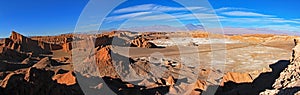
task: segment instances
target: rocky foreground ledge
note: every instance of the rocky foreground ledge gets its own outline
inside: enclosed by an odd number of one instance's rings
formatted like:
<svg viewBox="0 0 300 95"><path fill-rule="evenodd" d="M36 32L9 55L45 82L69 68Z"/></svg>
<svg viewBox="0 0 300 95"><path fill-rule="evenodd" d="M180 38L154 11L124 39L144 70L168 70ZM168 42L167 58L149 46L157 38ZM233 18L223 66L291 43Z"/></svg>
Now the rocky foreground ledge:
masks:
<svg viewBox="0 0 300 95"><path fill-rule="evenodd" d="M268 89L260 94L261 95L292 95L297 94L295 95L300 95L300 58L300 39L295 39L294 42L295 42L295 46L293 49L293 53L290 60L290 64L281 72L279 78L278 77L272 87L272 89Z"/></svg>

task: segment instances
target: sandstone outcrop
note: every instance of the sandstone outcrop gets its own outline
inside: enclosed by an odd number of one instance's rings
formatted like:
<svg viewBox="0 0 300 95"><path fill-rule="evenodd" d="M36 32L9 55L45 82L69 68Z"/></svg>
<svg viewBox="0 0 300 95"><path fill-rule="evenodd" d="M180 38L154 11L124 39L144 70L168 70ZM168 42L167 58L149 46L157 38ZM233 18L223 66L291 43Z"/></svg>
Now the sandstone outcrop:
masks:
<svg viewBox="0 0 300 95"><path fill-rule="evenodd" d="M62 46L62 49L67 52L70 52L72 49L72 38L65 38L64 42Z"/></svg>
<svg viewBox="0 0 300 95"><path fill-rule="evenodd" d="M10 49L15 50L19 52L32 53L35 55L40 54L47 54L51 53L51 45L47 43L45 43L41 41L31 40L31 39L24 36L20 34L13 31L11 34L10 38L5 39L5 43L4 46Z"/></svg>
<svg viewBox="0 0 300 95"><path fill-rule="evenodd" d="M173 86L175 84L175 80L173 76L169 76L165 81L166 81L166 85L171 86Z"/></svg>
<svg viewBox="0 0 300 95"><path fill-rule="evenodd" d="M110 76L108 77L118 78L119 76L115 69L115 68L112 62L111 52L112 52L110 48L109 47L105 47L103 48L102 48L98 51L97 52L95 58L96 56L96 64L97 64L100 75L101 76Z"/></svg>
<svg viewBox="0 0 300 95"><path fill-rule="evenodd" d="M225 82L229 82L232 81L230 82L241 83L251 83L253 80L251 76L249 75L251 74L243 73L229 72L227 73L223 76L223 78L221 83L221 87L222 85L223 87Z"/></svg>
<svg viewBox="0 0 300 95"><path fill-rule="evenodd" d="M53 77L52 78L52 79L57 81L57 83L62 84L69 85L73 85L77 83L76 80L76 78L72 71L69 71L69 72L62 74L58 74Z"/></svg>
<svg viewBox="0 0 300 95"><path fill-rule="evenodd" d="M73 34L60 34L62 35L54 36L34 36L30 38L33 40L42 41L47 43L54 44L59 44L57 45L65 43L65 39L68 38L73 38Z"/></svg>
<svg viewBox="0 0 300 95"><path fill-rule="evenodd" d="M195 38L208 38L209 37L209 33L207 32L194 32L196 33L192 33L191 36Z"/></svg>
<svg viewBox="0 0 300 95"><path fill-rule="evenodd" d="M206 81L201 80L197 80L195 84L194 89L206 90L207 86L207 85Z"/></svg>
<svg viewBox="0 0 300 95"><path fill-rule="evenodd" d="M148 48L153 48L158 47L156 45L152 43L147 41L146 39L142 38L136 38L138 39L134 39L132 42L132 46L135 47Z"/></svg>
<svg viewBox="0 0 300 95"><path fill-rule="evenodd" d="M133 59L123 56L113 52L110 48L112 47L108 46L105 46L107 47L99 48L95 55L96 63L98 69L101 77L103 77L120 78L120 76L126 77L127 76L131 74L135 74L144 76L148 75L148 72L150 68L148 63L138 62L134 63L133 60ZM136 73L132 73L133 69Z"/></svg>

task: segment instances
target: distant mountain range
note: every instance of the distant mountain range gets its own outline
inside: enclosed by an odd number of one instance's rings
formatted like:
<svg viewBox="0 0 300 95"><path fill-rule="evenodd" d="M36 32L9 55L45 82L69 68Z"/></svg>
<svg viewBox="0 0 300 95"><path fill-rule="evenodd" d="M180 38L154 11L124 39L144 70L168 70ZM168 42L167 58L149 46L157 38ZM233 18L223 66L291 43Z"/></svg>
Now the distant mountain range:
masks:
<svg viewBox="0 0 300 95"><path fill-rule="evenodd" d="M190 31L197 31L195 30L203 31L204 29L205 28L201 25L188 24L184 26Z"/></svg>
<svg viewBox="0 0 300 95"><path fill-rule="evenodd" d="M170 32L187 31L205 31L204 27L202 25L186 24L185 26L181 27L177 27L166 25L160 25L148 26L134 27L126 28L122 28L119 30L124 30L138 32ZM278 34L295 35L300 35L300 33L291 31L275 30L268 29L264 28L247 28L229 27L224 27L223 30L224 30L224 34ZM220 30L218 29L211 29L214 30Z"/></svg>
<svg viewBox="0 0 300 95"><path fill-rule="evenodd" d="M123 31L140 32L177 32L194 31L205 31L204 26L201 25L189 24L184 25L186 26L178 27L166 25L161 25L143 26L136 27L122 28L118 29L114 28L106 30L98 31L99 30L84 32L81 33L85 34L96 34L104 32L108 32L118 30ZM224 27L223 30L224 30L224 34L232 35L239 34L273 34L296 35L300 35L300 33L293 31L275 30L268 29L264 28L248 28L230 27ZM209 29L212 31L218 31L221 29ZM77 33L81 34L78 32L77 32ZM73 33L68 33L71 34ZM209 32L208 30L207 32ZM0 39L1 41L1 37Z"/></svg>
<svg viewBox="0 0 300 95"><path fill-rule="evenodd" d="M276 30L274 30L263 28L244 28L228 27L224 27L223 30L224 30L224 34L277 34L292 35L300 35L300 33L293 31Z"/></svg>

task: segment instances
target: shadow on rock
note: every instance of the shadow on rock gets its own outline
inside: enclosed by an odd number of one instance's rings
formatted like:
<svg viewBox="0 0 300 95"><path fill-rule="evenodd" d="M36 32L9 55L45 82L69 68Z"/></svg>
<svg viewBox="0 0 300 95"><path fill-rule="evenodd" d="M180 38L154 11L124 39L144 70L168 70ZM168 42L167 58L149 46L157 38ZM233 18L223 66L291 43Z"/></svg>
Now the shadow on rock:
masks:
<svg viewBox="0 0 300 95"><path fill-rule="evenodd" d="M289 60L281 60L268 66L272 69L272 72L261 73L256 79L254 79L252 83L236 83L231 81L224 83L224 86L219 86L216 92L215 95L258 95L258 94L266 89L270 89L274 88L272 86L273 84L280 75L280 74L289 64L290 63ZM203 95L207 95L205 93L210 94L214 92L209 91L209 88L216 88L216 86L209 86L208 89L208 91L204 91Z"/></svg>
<svg viewBox="0 0 300 95"><path fill-rule="evenodd" d="M100 94L107 95L111 95L115 94L120 95L146 95L167 94L169 91L169 86L164 86L152 88L147 89L147 88L143 86L139 86L131 84L127 82L123 82L121 79L108 77L101 77L103 78L92 76L84 76L78 73L77 72L76 76L83 91L86 95L96 95Z"/></svg>

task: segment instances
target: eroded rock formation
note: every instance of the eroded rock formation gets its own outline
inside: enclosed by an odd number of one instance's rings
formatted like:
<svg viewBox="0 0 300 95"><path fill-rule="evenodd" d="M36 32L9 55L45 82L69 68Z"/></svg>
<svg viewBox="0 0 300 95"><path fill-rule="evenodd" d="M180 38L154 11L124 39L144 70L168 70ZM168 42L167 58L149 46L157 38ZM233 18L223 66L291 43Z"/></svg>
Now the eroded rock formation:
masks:
<svg viewBox="0 0 300 95"><path fill-rule="evenodd" d="M251 74L243 73L229 72L227 73L223 76L223 78L221 84L221 86L224 86L224 83L227 82L243 83L251 83L253 80L251 76L249 75Z"/></svg>
<svg viewBox="0 0 300 95"><path fill-rule="evenodd" d="M57 82L52 80L51 76L52 77L54 76L54 72L53 71L45 70L34 68L30 68L26 69L22 70L24 71L15 72L8 74L0 83L1 88L0 93L4 95L57 95L83 95L83 93L78 85L74 84L65 84L65 80L69 80L70 77L61 77ZM60 75L55 75L58 76ZM64 80L64 81L60 81L63 80Z"/></svg>
<svg viewBox="0 0 300 95"><path fill-rule="evenodd" d="M158 47L156 45L150 42L149 42L144 38L138 38L132 41L132 46L136 47L147 48L153 48Z"/></svg>
<svg viewBox="0 0 300 95"><path fill-rule="evenodd" d="M72 40L74 39L70 38L65 38L64 43L62 45L62 49L67 52L70 52L72 49Z"/></svg>
<svg viewBox="0 0 300 95"><path fill-rule="evenodd" d="M71 71L69 71L69 72L61 74L58 74L53 77L52 78L52 79L57 81L57 83L61 84L70 85L74 85L78 82L76 82L76 78L73 72Z"/></svg>
<svg viewBox="0 0 300 95"><path fill-rule="evenodd" d="M5 39L5 43L4 46L10 49L15 50L19 52L23 52L37 54L47 54L51 53L51 45L47 43L45 43L41 41L31 40L31 39L24 36L20 34L13 31L11 34L10 38Z"/></svg>
<svg viewBox="0 0 300 95"><path fill-rule="evenodd" d="M105 48L101 48L98 52L97 50L96 57L96 63L99 69L100 76L107 76L115 78L119 78L119 76L115 69L114 64L112 62L111 52L112 52L110 48L108 47L103 47Z"/></svg>

